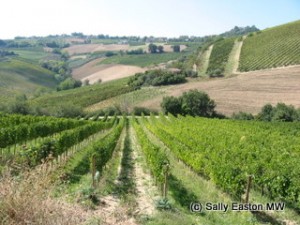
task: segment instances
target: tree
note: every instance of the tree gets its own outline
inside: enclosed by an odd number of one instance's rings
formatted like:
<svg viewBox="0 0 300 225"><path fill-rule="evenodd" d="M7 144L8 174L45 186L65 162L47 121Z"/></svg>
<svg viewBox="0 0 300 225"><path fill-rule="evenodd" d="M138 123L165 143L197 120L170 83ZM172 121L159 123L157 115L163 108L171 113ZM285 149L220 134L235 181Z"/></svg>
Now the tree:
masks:
<svg viewBox="0 0 300 225"><path fill-rule="evenodd" d="M152 44L149 44L148 49L150 53L157 53L157 49L158 47L154 44L150 43Z"/></svg>
<svg viewBox="0 0 300 225"><path fill-rule="evenodd" d="M266 121L271 121L274 114L274 109L272 105L271 104L267 104L263 106L260 113L257 115L257 119L259 120Z"/></svg>
<svg viewBox="0 0 300 225"><path fill-rule="evenodd" d="M212 117L215 113L214 109L216 105L215 105L214 101L210 99L208 95L204 92L203 92L196 90L191 90L188 92L184 92L182 96L179 98L182 104L182 109L184 113L189 115L196 116Z"/></svg>
<svg viewBox="0 0 300 225"><path fill-rule="evenodd" d="M82 86L82 82L79 80L75 80L72 78L67 78L67 79L61 82L57 88L58 91L64 90L71 89L75 88L80 87Z"/></svg>
<svg viewBox="0 0 300 225"><path fill-rule="evenodd" d="M238 112L240 113L233 113L232 118L232 119L237 120L254 120L254 116L250 113L242 112Z"/></svg>
<svg viewBox="0 0 300 225"><path fill-rule="evenodd" d="M21 95L17 95L15 99L15 102L10 105L9 108L10 113L14 113L21 114L25 115L30 113L30 108L27 101L27 96L24 94L19 94Z"/></svg>
<svg viewBox="0 0 300 225"><path fill-rule="evenodd" d="M176 45L172 46L173 50L173 52L180 52L180 45Z"/></svg>
<svg viewBox="0 0 300 225"><path fill-rule="evenodd" d="M158 46L157 48L159 53L163 53L164 51L164 50L163 46Z"/></svg>
<svg viewBox="0 0 300 225"><path fill-rule="evenodd" d="M0 40L0 47L2 47L6 46L6 42L2 40Z"/></svg>
<svg viewBox="0 0 300 225"><path fill-rule="evenodd" d="M161 106L165 114L166 113L170 113L174 115L180 114L187 115L197 116L210 117L215 117L222 118L223 116L219 114L218 115L214 109L215 108L215 104L213 100L211 100L207 94L203 92L196 90L191 90L187 92L182 93L184 94L178 98L172 97L164 97Z"/></svg>
<svg viewBox="0 0 300 225"><path fill-rule="evenodd" d="M275 121L291 122L297 120L298 116L298 114L295 108L291 105L289 106L283 103L279 103L276 105L276 109L273 117L272 120Z"/></svg>
<svg viewBox="0 0 300 225"><path fill-rule="evenodd" d="M111 51L109 51L105 53L106 58L107 57L111 57L115 55L115 53Z"/></svg>
<svg viewBox="0 0 300 225"><path fill-rule="evenodd" d="M290 122L295 121L300 119L299 108L297 111L294 106L291 105L289 106L283 103L279 103L274 107L270 104L266 104L262 109L260 113L258 114L257 118L258 120L267 121L275 121Z"/></svg>
<svg viewBox="0 0 300 225"><path fill-rule="evenodd" d="M162 102L161 105L162 108L164 113L170 113L176 116L178 114L182 114L181 102L180 101L178 98L171 96L166 96L168 97L164 97Z"/></svg>

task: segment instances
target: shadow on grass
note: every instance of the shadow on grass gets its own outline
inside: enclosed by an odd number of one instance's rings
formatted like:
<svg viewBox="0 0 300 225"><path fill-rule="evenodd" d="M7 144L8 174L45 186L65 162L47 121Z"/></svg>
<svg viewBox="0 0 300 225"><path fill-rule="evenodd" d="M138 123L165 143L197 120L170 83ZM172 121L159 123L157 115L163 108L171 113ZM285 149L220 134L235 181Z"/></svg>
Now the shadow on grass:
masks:
<svg viewBox="0 0 300 225"><path fill-rule="evenodd" d="M130 194L134 194L135 192L135 184L133 180L131 179L133 171L132 154L132 149L130 139L128 133L128 129L127 127L127 132L124 143L123 156L121 160L121 170L118 178L118 182L115 188L116 193L122 197L126 199L129 193Z"/></svg>
<svg viewBox="0 0 300 225"><path fill-rule="evenodd" d="M182 181L177 179L175 176L171 175L170 175L168 179L169 190L170 190L175 201L179 203L183 208L188 209L189 209L191 203L197 201L197 196L193 193L187 190L184 186Z"/></svg>

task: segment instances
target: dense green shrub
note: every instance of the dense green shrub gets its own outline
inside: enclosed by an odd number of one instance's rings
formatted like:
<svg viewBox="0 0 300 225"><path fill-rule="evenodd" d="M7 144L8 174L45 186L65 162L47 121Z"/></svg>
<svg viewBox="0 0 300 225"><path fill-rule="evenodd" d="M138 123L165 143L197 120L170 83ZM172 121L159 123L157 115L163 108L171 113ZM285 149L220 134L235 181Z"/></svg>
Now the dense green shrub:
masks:
<svg viewBox="0 0 300 225"><path fill-rule="evenodd" d="M232 118L232 119L239 120L254 120L254 116L250 113L242 112L237 112L239 113L233 113Z"/></svg>
<svg viewBox="0 0 300 225"><path fill-rule="evenodd" d="M130 78L128 84L136 89L137 89L143 86L158 86L165 85L182 83L186 82L186 79L184 74L176 73L170 71L164 70L150 70L152 71L147 71L144 73L138 73L134 76Z"/></svg>
<svg viewBox="0 0 300 225"><path fill-rule="evenodd" d="M276 121L287 122L300 121L300 109L296 110L294 106L290 105L289 106L283 103L279 103L274 107L270 104L266 104L262 109L260 113L257 115L257 119L263 121Z"/></svg>
<svg viewBox="0 0 300 225"><path fill-rule="evenodd" d="M214 109L216 105L215 105L214 101L210 99L208 95L204 92L203 92L196 90L191 90L187 92L182 93L184 94L178 98L174 97L165 97L162 102L161 104L162 110L163 108L164 113L170 113L174 115L180 114L187 115L197 116L210 117L214 117L218 115L215 111Z"/></svg>

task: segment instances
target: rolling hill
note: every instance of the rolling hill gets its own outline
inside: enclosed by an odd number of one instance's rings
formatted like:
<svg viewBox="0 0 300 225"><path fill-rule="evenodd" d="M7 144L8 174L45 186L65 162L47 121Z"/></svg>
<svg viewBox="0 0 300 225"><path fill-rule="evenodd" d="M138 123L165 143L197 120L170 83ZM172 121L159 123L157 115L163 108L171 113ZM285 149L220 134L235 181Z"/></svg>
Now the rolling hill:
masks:
<svg viewBox="0 0 300 225"><path fill-rule="evenodd" d="M300 20L272 28L270 28L262 31L248 36L244 41L240 57L239 71L250 71L271 68L291 65L300 64Z"/></svg>
<svg viewBox="0 0 300 225"><path fill-rule="evenodd" d="M23 93L29 95L29 96L36 92L39 89L52 89L56 87L57 83L54 78L53 73L47 70L36 64L34 64L26 60L19 58L2 58L0 62L0 98L1 102L7 102L14 99L17 94Z"/></svg>
<svg viewBox="0 0 300 225"><path fill-rule="evenodd" d="M199 53L197 63L199 72L202 75L206 74L212 76L216 76L215 71L224 75L224 71L226 76L237 72L235 67L238 67L238 71L243 72L274 68L300 64L300 20L297 21L270 28L261 31L257 31L243 36L245 37L238 36L227 38L223 40L218 39L209 46L212 51L208 61L209 66L203 64L203 62L207 60L205 49Z"/></svg>

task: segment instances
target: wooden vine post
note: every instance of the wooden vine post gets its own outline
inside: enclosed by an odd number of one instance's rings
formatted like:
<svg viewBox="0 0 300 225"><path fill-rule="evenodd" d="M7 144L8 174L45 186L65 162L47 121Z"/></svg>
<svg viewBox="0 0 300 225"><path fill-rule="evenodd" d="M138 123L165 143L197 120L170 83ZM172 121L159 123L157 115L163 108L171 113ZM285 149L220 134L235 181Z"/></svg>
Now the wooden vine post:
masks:
<svg viewBox="0 0 300 225"><path fill-rule="evenodd" d="M164 165L164 177L163 192L163 198L166 199L167 197L168 184L167 186L169 171L169 165L170 167L169 163L168 163Z"/></svg>
<svg viewBox="0 0 300 225"><path fill-rule="evenodd" d="M96 155L94 155L96 154L92 155L91 161L92 177L92 184L93 188L96 188L96 180L95 176L96 172Z"/></svg>
<svg viewBox="0 0 300 225"><path fill-rule="evenodd" d="M245 202L248 203L249 203L249 198L250 192L252 181L252 177L250 174L248 177L247 187L245 188L247 188L246 191L246 195Z"/></svg>

